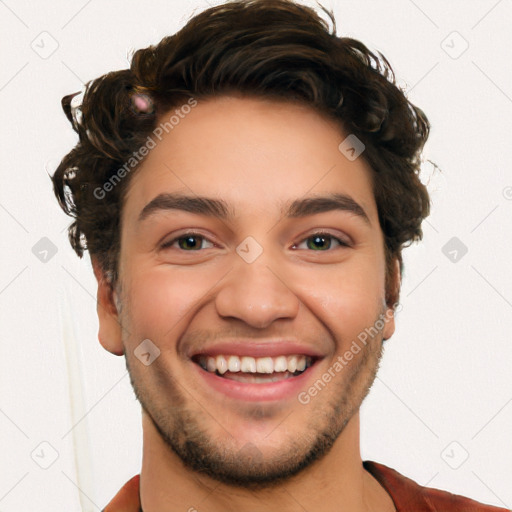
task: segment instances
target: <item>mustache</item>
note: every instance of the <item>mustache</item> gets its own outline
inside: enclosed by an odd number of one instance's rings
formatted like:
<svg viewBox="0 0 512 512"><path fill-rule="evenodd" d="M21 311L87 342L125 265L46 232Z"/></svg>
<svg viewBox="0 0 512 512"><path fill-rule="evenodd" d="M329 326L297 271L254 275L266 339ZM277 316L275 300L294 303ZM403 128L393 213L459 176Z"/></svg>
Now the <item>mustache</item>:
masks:
<svg viewBox="0 0 512 512"><path fill-rule="evenodd" d="M199 329L185 333L179 339L177 343L177 348L178 352L189 351L199 350L206 345L212 345L219 341L225 342L241 340L249 340L255 342L266 342L279 339L294 340L303 344L322 347L328 347L332 343L334 338L327 334L318 332L313 335L305 335L304 332L296 334L292 333L289 328L276 329L276 328L263 330L256 332L246 328L229 327L224 329L218 330Z"/></svg>

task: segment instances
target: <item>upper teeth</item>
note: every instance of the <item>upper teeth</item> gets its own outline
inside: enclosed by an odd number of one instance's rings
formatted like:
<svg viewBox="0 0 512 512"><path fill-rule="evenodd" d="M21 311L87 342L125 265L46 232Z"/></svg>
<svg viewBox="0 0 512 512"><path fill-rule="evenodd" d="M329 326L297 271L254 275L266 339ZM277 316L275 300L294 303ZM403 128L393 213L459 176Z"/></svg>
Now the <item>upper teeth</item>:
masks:
<svg viewBox="0 0 512 512"><path fill-rule="evenodd" d="M244 356L240 357L235 355L219 355L215 357L211 356L201 355L199 358L199 364L209 372L213 372L217 371L222 374L228 371L233 372L256 373L291 372L302 371L311 365L311 357L303 355L297 355L255 358L248 356Z"/></svg>

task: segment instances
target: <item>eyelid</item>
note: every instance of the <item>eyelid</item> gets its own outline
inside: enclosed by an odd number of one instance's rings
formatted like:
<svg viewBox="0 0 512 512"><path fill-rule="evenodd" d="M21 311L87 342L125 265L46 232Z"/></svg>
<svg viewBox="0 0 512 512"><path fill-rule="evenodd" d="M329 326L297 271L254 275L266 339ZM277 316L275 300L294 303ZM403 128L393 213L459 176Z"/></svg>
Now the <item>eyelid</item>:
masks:
<svg viewBox="0 0 512 512"><path fill-rule="evenodd" d="M352 247L353 243L350 239L348 240L343 236L335 234L328 230L317 229L307 234L302 235L298 242L293 244L293 248L314 236L327 236L337 241L340 245L340 247ZM194 236L199 237L211 243L215 246L216 242L212 240L201 232L193 229L185 230L181 233L174 234L169 240L160 244L160 248L165 249L171 247L177 241L188 236ZM201 252L199 251L189 251L192 252ZM321 253L326 251L317 251Z"/></svg>
<svg viewBox="0 0 512 512"><path fill-rule="evenodd" d="M314 236L326 236L338 241L341 247L352 247L353 243L349 237L343 236L338 234L334 234L329 230L318 229L313 231L308 234L302 235L298 242L293 244L294 247L298 245L308 239ZM320 252L326 252L324 251L317 251Z"/></svg>
<svg viewBox="0 0 512 512"><path fill-rule="evenodd" d="M167 248L171 247L174 243L180 239L185 238L188 236L193 236L200 237L206 240L214 245L219 245L215 241L211 240L209 236L207 236L203 233L192 228L193 229L188 229L181 232L176 233L178 234L173 234L171 238L159 244L160 248ZM166 240L166 238L163 239Z"/></svg>

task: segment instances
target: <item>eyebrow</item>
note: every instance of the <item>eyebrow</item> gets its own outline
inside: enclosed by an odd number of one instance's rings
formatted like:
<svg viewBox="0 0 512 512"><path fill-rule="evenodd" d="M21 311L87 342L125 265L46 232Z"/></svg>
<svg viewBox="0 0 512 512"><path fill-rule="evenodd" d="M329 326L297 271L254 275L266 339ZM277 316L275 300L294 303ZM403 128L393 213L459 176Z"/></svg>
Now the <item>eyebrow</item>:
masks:
<svg viewBox="0 0 512 512"><path fill-rule="evenodd" d="M188 196L180 194L161 193L144 206L139 215L138 220L140 222L161 211L178 210L212 217L227 221L235 218L235 213L224 200L198 196ZM369 217L361 205L348 194L334 193L329 195L315 196L286 202L281 208L281 213L284 217L293 218L299 218L331 211L345 211L353 214L364 220L367 224L371 225Z"/></svg>

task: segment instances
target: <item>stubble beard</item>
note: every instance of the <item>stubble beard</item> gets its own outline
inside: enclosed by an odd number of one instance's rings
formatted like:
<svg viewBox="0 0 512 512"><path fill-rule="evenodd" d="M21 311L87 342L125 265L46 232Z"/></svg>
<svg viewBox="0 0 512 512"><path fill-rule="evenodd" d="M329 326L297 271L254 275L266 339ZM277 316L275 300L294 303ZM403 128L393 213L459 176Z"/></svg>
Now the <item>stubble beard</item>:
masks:
<svg viewBox="0 0 512 512"><path fill-rule="evenodd" d="M153 370L162 372L158 380L169 383L164 401L158 404L158 393L152 393L130 366L132 358L125 357L126 365L135 394L145 412L164 442L181 460L188 469L230 486L255 490L276 487L323 458L330 450L367 395L375 379L382 355L382 337L376 336L363 347L361 357L344 367L325 389L307 404L301 407L311 407L310 419L300 435L295 435L282 445L277 454L264 457L256 445L247 442L241 449L237 444L235 437L227 433L221 441L214 439L208 431L208 422L217 422L219 427L223 421L216 421L215 409L201 411L196 401L190 398L190 393L161 366ZM255 421L269 415L266 406L253 406L250 413ZM329 401L322 401L321 394L332 393ZM282 426L293 420L293 412L283 421Z"/></svg>

